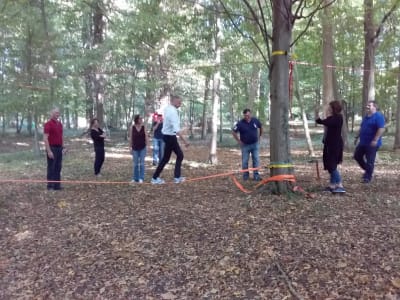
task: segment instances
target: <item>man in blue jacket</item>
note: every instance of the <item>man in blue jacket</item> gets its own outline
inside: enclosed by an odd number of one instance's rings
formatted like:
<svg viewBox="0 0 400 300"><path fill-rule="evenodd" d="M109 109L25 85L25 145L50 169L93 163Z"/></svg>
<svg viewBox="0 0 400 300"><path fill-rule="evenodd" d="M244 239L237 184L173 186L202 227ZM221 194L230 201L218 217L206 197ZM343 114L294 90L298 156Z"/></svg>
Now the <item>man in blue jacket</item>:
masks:
<svg viewBox="0 0 400 300"><path fill-rule="evenodd" d="M383 115L377 110L377 106L375 101L369 101L367 105L367 115L364 117L360 126L359 134L356 138L355 143L356 143L359 137L360 140L355 150L354 158L362 169L365 171L363 177L363 183L369 183L372 179L372 178L377 150L381 147L382 143L382 135L385 130L385 120Z"/></svg>
<svg viewBox="0 0 400 300"><path fill-rule="evenodd" d="M243 119L236 123L232 130L232 134L235 139L239 144L241 148L242 156L242 169L244 170L248 169L248 163L250 155L252 156L253 168L259 168L260 164L259 153L260 137L262 133L262 126L260 122L257 118L252 117L250 109L246 108L243 112ZM262 180L257 169L253 171L254 180L258 181ZM248 181L249 175L249 171L243 173L243 179Z"/></svg>

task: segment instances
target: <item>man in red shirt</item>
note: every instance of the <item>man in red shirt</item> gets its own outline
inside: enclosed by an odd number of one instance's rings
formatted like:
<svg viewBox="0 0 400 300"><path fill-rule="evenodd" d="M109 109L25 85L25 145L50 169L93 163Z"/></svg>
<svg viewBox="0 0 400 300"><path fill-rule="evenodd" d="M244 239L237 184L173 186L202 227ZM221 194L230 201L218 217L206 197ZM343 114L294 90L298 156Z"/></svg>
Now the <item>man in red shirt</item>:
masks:
<svg viewBox="0 0 400 300"><path fill-rule="evenodd" d="M47 181L48 179L47 188L49 190L62 190L60 182L61 178L62 159L63 151L63 128L62 124L59 120L60 113L58 108L54 108L50 113L50 119L44 125L44 133L43 137L46 151L47 155Z"/></svg>

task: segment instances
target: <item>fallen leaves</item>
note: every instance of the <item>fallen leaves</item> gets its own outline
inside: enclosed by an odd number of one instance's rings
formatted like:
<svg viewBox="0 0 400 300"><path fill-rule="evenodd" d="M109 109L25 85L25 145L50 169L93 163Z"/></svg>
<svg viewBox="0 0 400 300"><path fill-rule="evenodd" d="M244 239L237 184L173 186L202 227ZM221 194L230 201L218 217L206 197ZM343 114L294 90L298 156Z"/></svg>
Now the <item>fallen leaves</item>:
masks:
<svg viewBox="0 0 400 300"><path fill-rule="evenodd" d="M112 184L66 185L63 193L48 193L42 185L21 186L5 185L0 188L0 298L9 299L29 298L110 299L294 299L398 299L400 294L400 255L399 250L400 206L398 201L399 187L381 174L379 184L363 187L353 180L351 166L344 170L347 194L342 197L318 192L321 184L309 179L312 173L311 166L302 166L300 157L296 177L302 188L291 198L263 193L245 195L233 185L230 179L222 178L156 187L149 184L137 185ZM210 169L203 165L184 166L184 175L190 178L205 176L212 172L222 173L241 157L234 152L220 150L221 164ZM131 176L130 160L107 157L102 180L115 181L128 180ZM62 171L71 178L84 181L92 169L92 161L83 156L67 163ZM195 160L202 150L200 146L192 152L185 152L185 159ZM172 169L170 165L162 174L166 179L172 177ZM149 166L145 173L149 175L153 169ZM252 182L246 182L246 187L251 188Z"/></svg>

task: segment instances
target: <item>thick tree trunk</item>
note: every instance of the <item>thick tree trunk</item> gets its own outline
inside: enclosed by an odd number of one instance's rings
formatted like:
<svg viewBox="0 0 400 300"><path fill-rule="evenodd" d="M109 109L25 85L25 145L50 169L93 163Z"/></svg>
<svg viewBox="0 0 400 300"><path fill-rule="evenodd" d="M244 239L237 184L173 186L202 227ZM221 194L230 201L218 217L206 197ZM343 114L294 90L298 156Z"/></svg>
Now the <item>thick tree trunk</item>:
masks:
<svg viewBox="0 0 400 300"><path fill-rule="evenodd" d="M270 134L270 149L271 165L278 166L275 168L271 168L271 176L283 174L291 174L294 168L290 167L291 162L288 117L289 111L289 69L288 54L291 40L292 30L291 0L273 0L273 30L272 57L270 70L271 82L271 101ZM277 187L277 193L286 193L288 189L288 185L283 182L278 182Z"/></svg>

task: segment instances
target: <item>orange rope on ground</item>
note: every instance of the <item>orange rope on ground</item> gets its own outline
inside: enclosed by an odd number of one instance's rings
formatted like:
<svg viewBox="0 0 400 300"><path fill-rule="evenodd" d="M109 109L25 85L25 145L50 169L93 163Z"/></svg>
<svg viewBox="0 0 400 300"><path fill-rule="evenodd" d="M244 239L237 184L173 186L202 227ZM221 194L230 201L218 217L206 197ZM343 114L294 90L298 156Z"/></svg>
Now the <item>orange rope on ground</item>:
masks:
<svg viewBox="0 0 400 300"><path fill-rule="evenodd" d="M127 181L86 181L72 180L50 181L46 180L16 179L0 179L0 183L43 183L54 182L66 184L111 184L115 185L120 184L130 184L133 182ZM211 175L189 179L184 182L191 182L220 177L230 177L238 188L245 193L252 193L253 191L246 189L238 180L234 175L238 173L253 171L260 168L248 168L250 169L232 171L228 172ZM267 182L286 181L295 182L296 180L294 175L288 175L284 174L274 176L264 179L254 187L256 189L262 185L269 183ZM145 182L141 184L146 184Z"/></svg>

